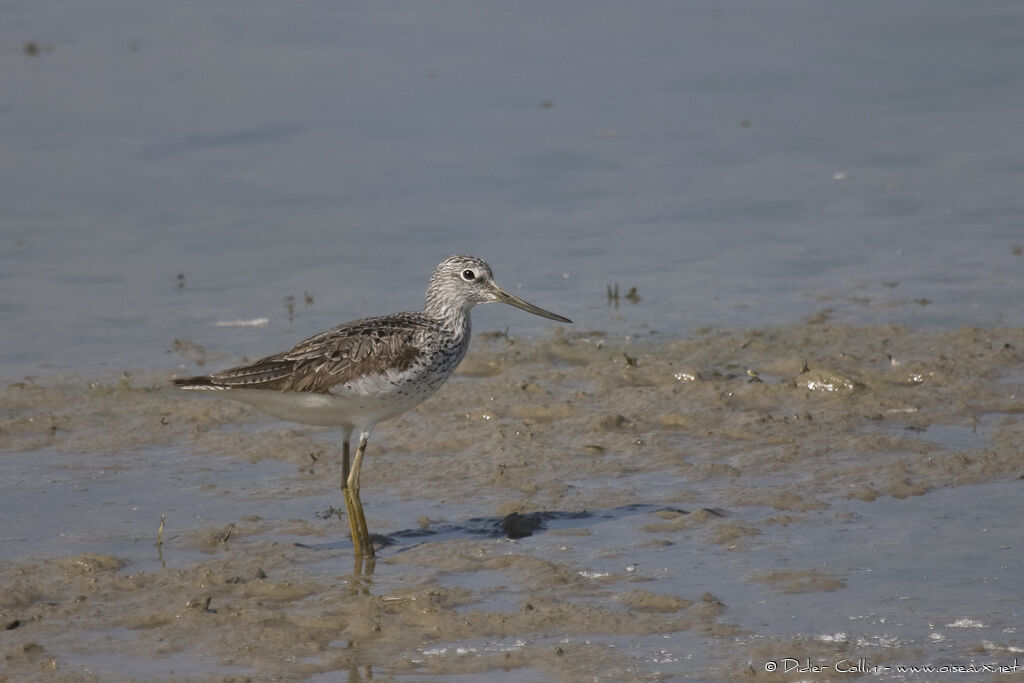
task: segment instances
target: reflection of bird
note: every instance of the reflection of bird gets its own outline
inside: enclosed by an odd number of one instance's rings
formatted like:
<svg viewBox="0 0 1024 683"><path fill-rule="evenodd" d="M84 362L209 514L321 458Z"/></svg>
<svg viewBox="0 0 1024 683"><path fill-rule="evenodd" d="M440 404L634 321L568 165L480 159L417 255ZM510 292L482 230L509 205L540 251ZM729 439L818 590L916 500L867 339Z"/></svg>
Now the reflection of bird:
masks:
<svg viewBox="0 0 1024 683"><path fill-rule="evenodd" d="M452 256L439 263L428 283L424 310L352 321L305 340L290 350L215 374L174 380L175 385L187 390L225 391L228 397L246 402L276 417L304 424L343 427L343 490L356 555L373 557L373 550L359 497L360 469L367 441L376 423L408 411L432 395L449 378L466 353L470 339L470 311L475 304L501 302L556 321L569 323L568 319L532 305L502 290L494 281L490 267L483 260L468 256ZM349 468L350 438L354 431L359 433L358 449Z"/></svg>

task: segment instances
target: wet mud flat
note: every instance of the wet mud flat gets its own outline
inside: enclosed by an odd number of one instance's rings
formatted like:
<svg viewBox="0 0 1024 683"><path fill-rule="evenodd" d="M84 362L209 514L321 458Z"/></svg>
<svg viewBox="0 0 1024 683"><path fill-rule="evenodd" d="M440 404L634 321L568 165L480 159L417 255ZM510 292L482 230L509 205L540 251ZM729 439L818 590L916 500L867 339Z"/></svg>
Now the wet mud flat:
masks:
<svg viewBox="0 0 1024 683"><path fill-rule="evenodd" d="M705 330L686 339L611 338L597 331L529 341L481 334L456 377L419 409L379 426L368 450L361 489L369 526L382 546L376 563L357 565L341 518L339 434L276 422L232 401L185 396L166 385L172 372L131 372L107 378L43 375L9 382L0 392L0 680L408 680L412 681L677 680L932 680L960 673L977 680L1008 680L996 667L1023 664L1024 478L1024 329L916 331L897 326L842 326L821 319L798 325L743 331ZM201 355L167 361L193 375ZM911 666L935 667L937 673L902 671Z"/></svg>

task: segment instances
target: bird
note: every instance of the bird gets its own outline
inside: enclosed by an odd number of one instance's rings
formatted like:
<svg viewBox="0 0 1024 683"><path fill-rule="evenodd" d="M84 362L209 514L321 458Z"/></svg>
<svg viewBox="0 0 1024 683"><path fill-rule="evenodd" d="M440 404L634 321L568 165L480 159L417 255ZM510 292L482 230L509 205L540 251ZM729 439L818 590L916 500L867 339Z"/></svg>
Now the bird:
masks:
<svg viewBox="0 0 1024 683"><path fill-rule="evenodd" d="M470 310L477 304L500 302L554 321L571 324L572 320L524 301L497 286L490 265L475 256L455 255L440 261L428 280L423 310L361 319L347 322L302 341L289 350L209 375L173 379L174 385L183 390L215 392L250 405L274 417L302 424L342 428L342 487L355 557L374 558L374 551L359 496L361 466L369 438L378 423L411 410L435 393L451 376L468 351L471 334ZM350 445L353 434L359 435L355 455L350 464Z"/></svg>

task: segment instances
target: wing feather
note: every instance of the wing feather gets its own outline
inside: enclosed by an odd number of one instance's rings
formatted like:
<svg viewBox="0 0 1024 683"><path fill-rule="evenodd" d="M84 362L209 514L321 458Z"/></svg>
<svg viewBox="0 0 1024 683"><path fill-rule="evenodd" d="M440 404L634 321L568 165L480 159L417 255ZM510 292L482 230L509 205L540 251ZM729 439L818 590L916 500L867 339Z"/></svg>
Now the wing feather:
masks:
<svg viewBox="0 0 1024 683"><path fill-rule="evenodd" d="M336 385L350 382L360 377L380 374L391 369L402 371L408 369L422 353L418 341L424 333L432 332L432 322L415 314L399 314L382 318L354 321L302 341L290 350L208 376L174 380L177 385L194 388L244 388L325 393Z"/></svg>

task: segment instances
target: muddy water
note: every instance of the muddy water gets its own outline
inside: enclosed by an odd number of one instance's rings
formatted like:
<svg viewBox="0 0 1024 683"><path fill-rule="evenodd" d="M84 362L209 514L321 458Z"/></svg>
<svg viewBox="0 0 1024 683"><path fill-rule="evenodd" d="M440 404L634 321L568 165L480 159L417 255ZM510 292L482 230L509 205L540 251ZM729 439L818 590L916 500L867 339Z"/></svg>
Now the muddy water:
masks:
<svg viewBox="0 0 1024 683"><path fill-rule="evenodd" d="M276 423L237 403L176 394L166 385L171 373L127 373L111 377L38 376L7 385L0 394L0 584L0 680L386 680L445 681L832 679L874 675L885 679L930 680L930 674L900 674L897 666L1010 666L1024 662L1022 495L1024 491L1024 329L913 331L897 326L840 327L819 316L806 324L746 331L705 330L687 339L614 339L600 333L569 334L536 341L482 336L452 382L415 412L379 426L368 452L362 489L368 522L382 548L375 564L355 564L340 507L337 433ZM985 671L982 680L1007 680Z"/></svg>

